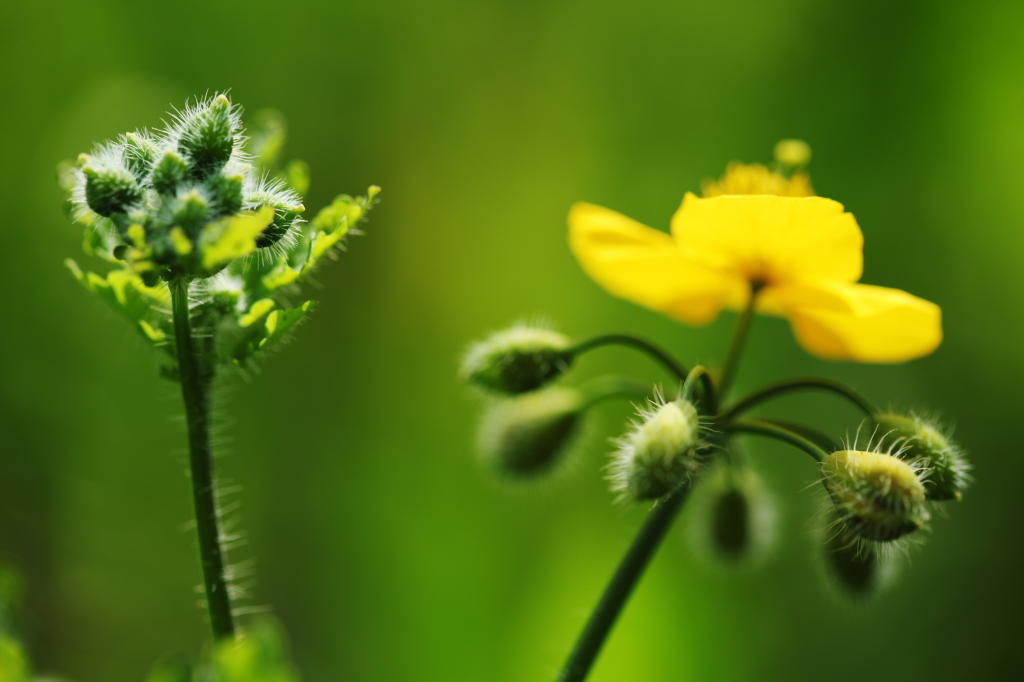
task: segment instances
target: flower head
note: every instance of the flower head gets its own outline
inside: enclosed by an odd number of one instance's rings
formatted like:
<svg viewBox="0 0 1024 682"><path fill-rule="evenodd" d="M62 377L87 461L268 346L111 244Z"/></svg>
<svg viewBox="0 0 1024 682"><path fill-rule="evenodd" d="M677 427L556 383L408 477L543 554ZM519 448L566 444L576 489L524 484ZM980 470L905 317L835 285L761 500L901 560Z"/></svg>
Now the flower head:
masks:
<svg viewBox="0 0 1024 682"><path fill-rule="evenodd" d="M570 246L585 271L611 293L690 324L708 323L724 308L741 309L757 290L756 308L759 312L786 316L801 346L819 357L866 362L901 362L931 353L941 341L940 309L936 305L897 289L861 284L863 236L855 218L836 201L816 196L794 196L811 190L796 192L787 179L763 167L732 166L723 180L705 186L705 198L688 193L671 221L671 235L649 228L617 212L588 203L574 204L569 215Z"/></svg>

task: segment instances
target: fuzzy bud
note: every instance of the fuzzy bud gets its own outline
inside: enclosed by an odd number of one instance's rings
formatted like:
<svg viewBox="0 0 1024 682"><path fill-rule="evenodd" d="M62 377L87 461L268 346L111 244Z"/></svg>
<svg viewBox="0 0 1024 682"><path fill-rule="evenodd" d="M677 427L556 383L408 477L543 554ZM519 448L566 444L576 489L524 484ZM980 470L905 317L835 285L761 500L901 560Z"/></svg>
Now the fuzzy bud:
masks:
<svg viewBox="0 0 1024 682"><path fill-rule="evenodd" d="M878 432L884 434L883 441L900 444L904 449L904 457L920 462L927 468L926 491L929 500L959 500L970 481L970 465L962 449L934 423L923 418L890 413L875 416L875 421L878 427Z"/></svg>
<svg viewBox="0 0 1024 682"><path fill-rule="evenodd" d="M569 368L570 358L566 351L571 343L567 337L555 331L534 326L518 325L509 329L498 332L471 347L465 356L459 373L463 379L488 389L504 393L515 394L534 390L557 378Z"/></svg>
<svg viewBox="0 0 1024 682"><path fill-rule="evenodd" d="M173 150L169 150L155 163L151 176L151 184L160 194L174 194L182 182L187 178L189 171L188 163L182 156Z"/></svg>
<svg viewBox="0 0 1024 682"><path fill-rule="evenodd" d="M824 543L824 554L829 571L843 591L854 597L868 597L879 587L883 567L879 549L876 545L863 542L845 523L838 519L833 519Z"/></svg>
<svg viewBox="0 0 1024 682"><path fill-rule="evenodd" d="M610 479L613 490L632 500L659 499L693 477L702 463L699 456L700 426L698 413L693 404L684 399L652 405L642 411L629 432L620 439L610 467Z"/></svg>
<svg viewBox="0 0 1024 682"><path fill-rule="evenodd" d="M922 527L930 517L925 506L926 494L920 470L892 453L851 450L841 450L831 454L820 464L824 483L831 496L840 517L853 532L863 538L883 542L897 539Z"/></svg>
<svg viewBox="0 0 1024 682"><path fill-rule="evenodd" d="M142 192L135 178L127 169L115 167L99 168L86 164L82 169L85 179L85 199L90 209L99 215L108 217L116 213L124 213L130 205L136 202L141 198Z"/></svg>
<svg viewBox="0 0 1024 682"><path fill-rule="evenodd" d="M503 472L515 475L529 475L539 473L550 467L575 433L584 404L582 393L573 388L556 387L542 391L497 401L491 406L482 419L479 440L479 447L484 456Z"/></svg>
<svg viewBox="0 0 1024 682"><path fill-rule="evenodd" d="M121 140L123 144L122 157L125 165L140 183L145 181L157 156L158 150L152 139L147 134L140 132L126 133Z"/></svg>
<svg viewBox="0 0 1024 682"><path fill-rule="evenodd" d="M227 175L218 173L211 176L206 183L206 187L210 195L213 211L213 215L217 217L236 213L241 210L243 203L243 177L237 174Z"/></svg>
<svg viewBox="0 0 1024 682"><path fill-rule="evenodd" d="M239 126L237 118L227 97L221 94L194 110L186 113L183 117L179 132L178 151L189 160L190 173L193 178L204 179L217 172L227 163L238 140Z"/></svg>

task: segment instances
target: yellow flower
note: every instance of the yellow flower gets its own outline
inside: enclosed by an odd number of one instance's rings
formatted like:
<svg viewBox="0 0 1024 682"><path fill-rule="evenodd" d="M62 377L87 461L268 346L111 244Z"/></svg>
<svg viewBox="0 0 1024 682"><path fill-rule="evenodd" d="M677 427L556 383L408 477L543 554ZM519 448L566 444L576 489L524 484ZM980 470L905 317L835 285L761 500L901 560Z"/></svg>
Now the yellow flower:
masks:
<svg viewBox="0 0 1024 682"><path fill-rule="evenodd" d="M808 174L801 172L796 172L787 177L760 164L746 164L734 162L727 166L725 174L718 180L704 180L701 187L703 196L766 194L798 197L814 195Z"/></svg>
<svg viewBox="0 0 1024 682"><path fill-rule="evenodd" d="M934 304L899 290L856 283L862 273L862 235L856 220L838 202L817 196L726 195L701 198L688 193L671 221L671 235L643 225L609 209L585 203L574 204L569 214L570 246L585 271L609 292L687 323L708 323L725 307L742 309L757 288L756 310L787 317L801 346L819 357L867 362L900 362L928 354L941 343L940 309Z"/></svg>

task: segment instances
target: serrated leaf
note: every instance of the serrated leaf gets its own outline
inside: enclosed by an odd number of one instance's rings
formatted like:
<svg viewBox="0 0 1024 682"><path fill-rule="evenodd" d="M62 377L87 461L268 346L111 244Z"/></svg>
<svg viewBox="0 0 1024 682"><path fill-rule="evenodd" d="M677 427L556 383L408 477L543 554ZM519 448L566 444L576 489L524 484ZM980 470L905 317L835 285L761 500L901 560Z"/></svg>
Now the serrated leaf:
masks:
<svg viewBox="0 0 1024 682"><path fill-rule="evenodd" d="M95 273L82 271L74 261L69 259L64 262L73 276L88 290L106 302L113 309L133 323L142 336L152 344L158 346L163 345L170 332L169 320L165 311L170 307L169 293L165 286L147 287L139 276L126 270L113 270L104 277Z"/></svg>
<svg viewBox="0 0 1024 682"><path fill-rule="evenodd" d="M274 218L274 209L268 205L255 212L237 215L207 224L199 235L199 246L201 253L201 261L203 268L210 270L236 259L248 255L256 250L256 239Z"/></svg>

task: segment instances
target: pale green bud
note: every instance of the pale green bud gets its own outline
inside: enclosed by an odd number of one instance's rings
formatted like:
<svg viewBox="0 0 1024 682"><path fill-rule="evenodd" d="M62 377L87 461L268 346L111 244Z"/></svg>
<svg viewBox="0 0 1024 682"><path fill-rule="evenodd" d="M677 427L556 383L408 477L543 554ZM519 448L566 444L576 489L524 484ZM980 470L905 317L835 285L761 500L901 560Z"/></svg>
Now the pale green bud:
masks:
<svg viewBox="0 0 1024 682"><path fill-rule="evenodd" d="M929 500L959 500L970 483L970 465L961 447L932 421L920 417L889 413L878 415L874 418L884 442L897 443L903 448L902 457L918 461L927 469L926 493Z"/></svg>
<svg viewBox="0 0 1024 682"><path fill-rule="evenodd" d="M551 330L536 326L518 325L509 329L498 332L472 346L464 357L460 371L461 378L485 388L504 393L515 394L534 390L555 379L567 370L571 359L567 352L570 342L566 336Z"/></svg>
<svg viewBox="0 0 1024 682"><path fill-rule="evenodd" d="M609 479L613 490L633 500L657 499L667 494L680 485L691 482L702 464L699 415L694 405L685 399L655 404L642 411L629 432L620 439L610 467Z"/></svg>
<svg viewBox="0 0 1024 682"><path fill-rule="evenodd" d="M921 528L929 518L921 469L888 452L842 450L830 454L820 465L824 484L831 496L839 517L855 534L867 539L884 542L894 540Z"/></svg>
<svg viewBox="0 0 1024 682"><path fill-rule="evenodd" d="M545 390L496 401L489 408L482 419L479 440L480 450L498 469L510 474L527 475L539 473L549 468L565 448L576 431L585 398L576 388L554 387Z"/></svg>

